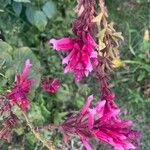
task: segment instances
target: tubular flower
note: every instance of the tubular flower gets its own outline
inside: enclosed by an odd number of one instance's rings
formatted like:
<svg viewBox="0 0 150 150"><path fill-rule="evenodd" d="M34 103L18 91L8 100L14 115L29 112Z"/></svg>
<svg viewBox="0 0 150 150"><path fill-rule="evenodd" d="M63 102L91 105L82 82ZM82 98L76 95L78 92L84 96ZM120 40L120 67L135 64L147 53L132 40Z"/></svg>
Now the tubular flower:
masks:
<svg viewBox="0 0 150 150"><path fill-rule="evenodd" d="M132 121L128 120L124 121L118 121L115 116L116 116L120 113L119 109L118 109L111 111L107 111L106 113L105 109L106 101L104 100L97 103L95 107L91 108L89 108L90 104L93 99L93 95L89 96L86 103L78 114L73 115L66 120L61 126L62 131L66 140L70 136L78 135L82 141L87 150L92 150L92 148L89 143L88 140L91 138L96 138L107 143L111 145L117 150L124 150L135 149L138 145L138 138L140 137L140 133L136 131L129 128L132 124Z"/></svg>
<svg viewBox="0 0 150 150"><path fill-rule="evenodd" d="M8 98L11 100L12 104L16 104L16 103L24 110L29 109L30 107L29 100L28 102L27 94L28 94L32 84L33 84L34 81L29 79L27 79L29 75L30 67L33 65L30 62L29 58L28 60L26 60L24 69L23 70L22 74L17 74L16 77L16 83L11 91L8 95Z"/></svg>
<svg viewBox="0 0 150 150"><path fill-rule="evenodd" d="M72 24L72 29L75 35L75 38L65 38L57 40L56 39L52 39L50 40L50 44L52 44L54 49L58 51L63 50L68 51L70 52L67 57L64 58L62 62L63 64L67 64L66 65L64 72L66 73L69 72L73 72L75 76L76 81L80 81L84 76L88 76L89 73L93 70L92 63L96 64L94 65L98 64L97 59L97 52L94 50L98 47L97 45L91 36L93 32L93 24L92 20L94 16L95 0L93 1L87 1L79 0L76 8L76 12L78 15L77 19L74 20Z"/></svg>
<svg viewBox="0 0 150 150"><path fill-rule="evenodd" d="M75 76L76 81L80 81L84 76L88 76L89 72L91 72L93 69L92 64L93 62L96 66L97 60L97 54L94 50L97 46L95 42L92 38L90 34L88 34L87 37L86 42L81 41L83 40L79 40L68 38L64 38L59 40L51 39L50 42L53 46L53 48L57 50L57 51L62 50L66 50L70 51L70 52L67 57L64 58L62 62L62 64L66 64L65 70L64 71L65 73L69 72L73 72Z"/></svg>
<svg viewBox="0 0 150 150"><path fill-rule="evenodd" d="M60 86L60 81L56 78L50 80L48 79L46 79L43 84L42 86L43 90L53 94L57 92L59 90Z"/></svg>

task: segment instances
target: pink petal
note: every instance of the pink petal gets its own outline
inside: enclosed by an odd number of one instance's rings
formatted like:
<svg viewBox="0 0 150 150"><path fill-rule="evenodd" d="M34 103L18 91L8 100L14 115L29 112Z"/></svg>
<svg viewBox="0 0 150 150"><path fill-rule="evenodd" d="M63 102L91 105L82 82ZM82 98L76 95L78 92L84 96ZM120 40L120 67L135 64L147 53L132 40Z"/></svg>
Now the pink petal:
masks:
<svg viewBox="0 0 150 150"><path fill-rule="evenodd" d="M119 122L114 124L115 129L116 128L121 127L130 126L134 123L130 120L126 120L128 121Z"/></svg>
<svg viewBox="0 0 150 150"><path fill-rule="evenodd" d="M90 58L97 58L97 52L95 51L93 51L90 56Z"/></svg>
<svg viewBox="0 0 150 150"><path fill-rule="evenodd" d="M62 64L68 64L69 60L70 62L71 60L76 53L76 49L73 49L68 56L67 56L63 59Z"/></svg>
<svg viewBox="0 0 150 150"><path fill-rule="evenodd" d="M90 72L93 70L93 67L89 58L88 63L86 67L86 70Z"/></svg>
<svg viewBox="0 0 150 150"><path fill-rule="evenodd" d="M87 37L88 43L89 43L96 48L98 47L98 46L90 34L89 33Z"/></svg>
<svg viewBox="0 0 150 150"><path fill-rule="evenodd" d="M96 114L96 110L94 109L89 109L89 115L88 122L89 128L93 128L95 115Z"/></svg>
<svg viewBox="0 0 150 150"><path fill-rule="evenodd" d="M92 102L93 98L93 95L90 95L87 100L85 104L81 110L80 114L84 115L86 111L87 111L89 107L91 102Z"/></svg>
<svg viewBox="0 0 150 150"><path fill-rule="evenodd" d="M100 118L103 116L104 111L104 107L106 103L106 101L104 100L99 102L96 104L96 110Z"/></svg>
<svg viewBox="0 0 150 150"><path fill-rule="evenodd" d="M115 109L111 112L108 112L108 113L102 116L101 120L104 122L108 120L113 117L115 117L119 114L120 110L119 109Z"/></svg>
<svg viewBox="0 0 150 150"><path fill-rule="evenodd" d="M81 135L79 135L84 145L87 150L92 150L92 149L89 143L86 138Z"/></svg>
<svg viewBox="0 0 150 150"><path fill-rule="evenodd" d="M97 131L95 131L93 132L95 136L101 140L102 140L109 143L110 145L113 141L112 137L109 136L105 133L99 130Z"/></svg>
<svg viewBox="0 0 150 150"><path fill-rule="evenodd" d="M63 38L58 40L54 39L51 39L49 43L53 45L53 49L58 50L58 51L61 50L69 50L73 49L74 45L74 40L70 38Z"/></svg>
<svg viewBox="0 0 150 150"><path fill-rule="evenodd" d="M29 59L27 59L25 63L25 65L24 69L22 73L22 81L24 81L27 77L29 75L30 67L33 65L31 64Z"/></svg>

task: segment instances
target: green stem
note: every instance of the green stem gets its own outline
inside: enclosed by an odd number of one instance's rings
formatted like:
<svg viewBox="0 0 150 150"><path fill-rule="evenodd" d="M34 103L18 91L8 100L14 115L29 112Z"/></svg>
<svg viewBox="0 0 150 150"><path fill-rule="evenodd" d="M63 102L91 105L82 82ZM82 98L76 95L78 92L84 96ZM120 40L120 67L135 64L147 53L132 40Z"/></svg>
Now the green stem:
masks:
<svg viewBox="0 0 150 150"><path fill-rule="evenodd" d="M55 150L55 149L54 145L50 142L45 141L38 132L36 132L34 127L31 123L27 115L25 114L27 113L22 110L22 113L25 118L25 119L27 123L27 124L31 130L31 131L38 140L41 141L44 146L48 148L48 150Z"/></svg>
<svg viewBox="0 0 150 150"><path fill-rule="evenodd" d="M128 60L124 60L123 62L131 64L134 64L145 65L145 64L138 61Z"/></svg>

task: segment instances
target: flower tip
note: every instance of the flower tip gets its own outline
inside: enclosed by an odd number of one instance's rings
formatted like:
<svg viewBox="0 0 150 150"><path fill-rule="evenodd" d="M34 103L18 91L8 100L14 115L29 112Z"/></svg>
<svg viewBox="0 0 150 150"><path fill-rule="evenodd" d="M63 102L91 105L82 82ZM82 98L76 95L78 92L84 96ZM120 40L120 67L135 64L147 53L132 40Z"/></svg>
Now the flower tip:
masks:
<svg viewBox="0 0 150 150"><path fill-rule="evenodd" d="M89 96L88 99L94 100L92 99L94 98L93 94Z"/></svg>
<svg viewBox="0 0 150 150"><path fill-rule="evenodd" d="M103 107L106 103L106 100L103 100L100 102Z"/></svg>
<svg viewBox="0 0 150 150"><path fill-rule="evenodd" d="M28 59L25 61L25 65L29 67L33 66L32 65L30 59Z"/></svg>
<svg viewBox="0 0 150 150"><path fill-rule="evenodd" d="M58 40L54 39L51 39L49 42L50 45L52 45L53 49L59 50L57 49L57 45L56 41Z"/></svg>
<svg viewBox="0 0 150 150"><path fill-rule="evenodd" d="M133 121L129 120L128 122L128 126L131 126L133 123Z"/></svg>

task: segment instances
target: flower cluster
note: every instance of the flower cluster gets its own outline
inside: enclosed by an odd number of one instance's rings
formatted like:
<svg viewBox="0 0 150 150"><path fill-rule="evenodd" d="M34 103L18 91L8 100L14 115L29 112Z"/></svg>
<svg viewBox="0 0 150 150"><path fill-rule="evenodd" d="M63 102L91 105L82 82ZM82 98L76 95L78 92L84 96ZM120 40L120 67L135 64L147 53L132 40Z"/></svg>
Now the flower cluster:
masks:
<svg viewBox="0 0 150 150"><path fill-rule="evenodd" d="M101 41L100 39L99 45L96 43L93 37L93 20L95 12L95 8L96 0L78 0L78 5L76 11L78 16L76 20L73 22L72 26L75 37L73 38L51 39L50 42L55 50L59 51L64 50L70 53L63 59L62 64L66 64L64 71L64 73L73 72L75 77L75 81L80 81L84 76L88 76L91 71L95 70L98 81L100 88L101 99L97 102L93 108L90 108L91 103L93 100L93 95L89 96L85 104L78 114L74 114L59 125L49 125L45 127L46 129L50 127L59 128L63 132L65 143L69 140L70 136L79 136L87 150L93 150L89 142L90 139L95 138L111 145L117 150L125 150L136 149L139 143L139 139L141 135L139 131L133 130L130 126L132 125L132 121L128 120L124 120L119 116L120 110L114 101L115 99L115 94L111 90L109 82L109 74L113 68L111 63L118 65L119 61L111 62L110 55L111 45L115 42L110 40L112 31L115 32L115 31L107 22L107 11L103 0L100 0L100 5L102 12L95 20L98 18L102 21L101 27L104 27L105 32ZM17 73L16 78L16 82L11 91L7 95L5 100L5 97L0 97L1 102L0 109L0 114L3 115L3 113L8 111L10 113L3 125L2 129L0 131L0 139L5 139L9 141L11 136L10 132L18 123L18 119L11 109L12 106L16 104L20 107L27 122L32 131L38 139L48 147L47 142L43 141L38 133L37 133L26 115L26 110L30 109L30 104L28 99L28 95L32 85L33 85L34 81L33 79L29 79L29 75L30 69L32 65L28 58L25 63L25 66L21 74ZM54 94L59 90L60 86L60 82L58 78L50 79L48 78L43 82L42 87L44 91ZM118 46L118 40L116 45ZM103 44L102 48L100 44Z"/></svg>
<svg viewBox="0 0 150 150"><path fill-rule="evenodd" d="M54 93L55 93L59 90L60 86L60 82L59 79L55 78L53 79L46 79L43 84L42 86L43 90L53 94Z"/></svg>
<svg viewBox="0 0 150 150"><path fill-rule="evenodd" d="M63 38L58 40L54 39L52 39L50 40L50 44L52 44L54 49L58 51L63 50L68 51L70 52L67 57L64 58L62 62L62 64L66 64L65 71L64 70L65 73L69 72L73 72L75 76L76 81L80 81L84 76L88 76L88 75L93 69L92 64L93 62L96 66L97 64L97 53L95 50L97 47L97 45L91 35L92 31L92 21L94 12L95 2L93 1L78 1L77 11L78 17L73 23L73 30L76 36L75 38Z"/></svg>
<svg viewBox="0 0 150 150"><path fill-rule="evenodd" d="M51 39L50 42L57 51L61 50L65 50L70 51L69 55L63 59L62 63L67 65L65 68L65 73L69 72L73 72L75 76L76 81L80 81L84 76L88 76L91 71L93 70L92 63L95 63L96 66L97 62L97 54L94 50L97 46L95 42L92 38L90 34L87 34L86 41L84 42L81 40L74 39L70 38L64 38L59 40Z"/></svg>
<svg viewBox="0 0 150 150"><path fill-rule="evenodd" d="M28 60L26 60L24 69L22 73L23 74L17 74L16 77L16 83L13 88L11 92L8 95L8 97L12 103L13 104L19 104L17 105L21 106L22 109L25 110L30 108L30 105L28 100L27 95L28 94L31 87L34 81L35 80L28 79L28 75L29 75L30 68L32 65L30 62L29 58Z"/></svg>
<svg viewBox="0 0 150 150"><path fill-rule="evenodd" d="M140 136L140 132L133 130L129 128L132 124L132 121L128 120L122 121L124 120L117 119L118 113L119 115L120 110L118 109L112 111L108 111L105 106L106 104L106 100L100 101L92 108L89 108L90 104L93 100L93 96L92 95L88 97L87 101L79 113L72 116L67 119L64 123L60 125L66 141L66 143L70 136L78 135L81 139L83 143L87 150L92 150L92 149L87 139L96 138L107 143L112 145L116 150L126 150L135 149L138 145L138 140Z"/></svg>
<svg viewBox="0 0 150 150"><path fill-rule="evenodd" d="M95 12L95 8L96 0L90 0L86 1L84 0L78 0L78 4L76 10L78 16L75 20L72 25L73 32L75 33L75 38L63 38L58 40L54 39L50 39L50 43L56 51L64 50L70 53L63 59L62 64L66 64L64 72L73 72L75 76L75 81L80 81L84 76L88 76L90 72L94 69L99 84L100 90L101 98L92 109L89 106L93 99L93 96L89 96L87 101L79 113L75 114L68 118L65 122L60 125L64 136L65 141L67 142L70 136L78 135L83 142L87 150L93 150L88 141L88 140L92 138L96 138L113 146L117 150L125 150L136 149L138 146L138 140L140 136L139 132L131 129L132 121L128 120L124 122L119 115L120 110L115 102L115 94L111 90L109 80L109 76L116 62L112 61L112 56L111 55L115 56L116 54L115 49L119 47L118 39L123 39L120 33L117 33L113 27L113 25L107 23L107 19L108 15L107 10L105 6L105 1L101 0L99 5L102 12L96 17L94 17ZM98 26L98 32L97 36L103 36L98 39L99 43L97 44L92 36L94 25L94 21ZM113 33L114 33L119 37L114 42Z"/></svg>
<svg viewBox="0 0 150 150"><path fill-rule="evenodd" d="M16 127L18 123L19 119L18 118L15 114L10 114L12 115L8 118L7 119L2 125L3 125L2 129L0 131L0 139L7 140L9 143L12 137L11 132L12 128Z"/></svg>

